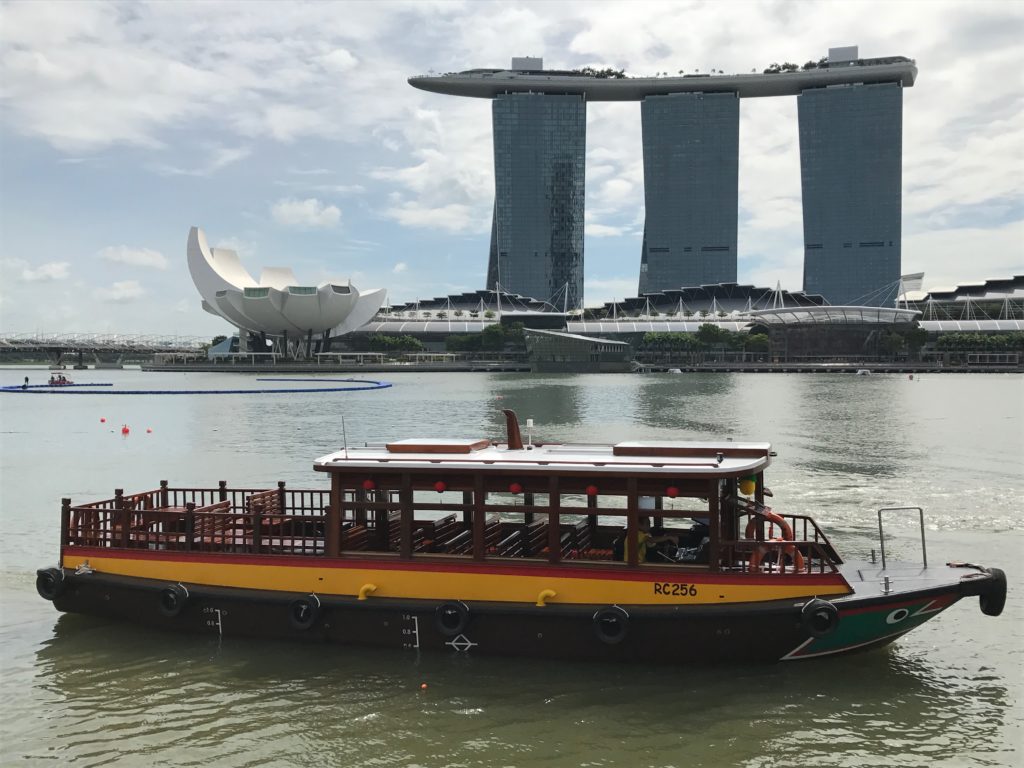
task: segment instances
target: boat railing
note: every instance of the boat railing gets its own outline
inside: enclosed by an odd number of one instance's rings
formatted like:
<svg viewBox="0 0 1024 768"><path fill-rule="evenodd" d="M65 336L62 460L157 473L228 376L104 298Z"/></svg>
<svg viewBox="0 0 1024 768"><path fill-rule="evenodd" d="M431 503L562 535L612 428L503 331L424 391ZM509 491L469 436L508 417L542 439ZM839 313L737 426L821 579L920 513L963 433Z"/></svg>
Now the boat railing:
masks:
<svg viewBox="0 0 1024 768"><path fill-rule="evenodd" d="M879 509L877 513L878 517L878 525L881 555L882 570L886 569L886 559L885 540L883 528L883 512L917 512L919 517L919 523L922 553L923 567L927 569L927 555L925 534L924 511L922 507L916 506L908 507L892 507Z"/></svg>
<svg viewBox="0 0 1024 768"><path fill-rule="evenodd" d="M790 574L800 573L813 574L834 573L838 571L836 563L822 542L797 538L793 540L768 540L746 539L720 542L721 561L723 569L736 572Z"/></svg>

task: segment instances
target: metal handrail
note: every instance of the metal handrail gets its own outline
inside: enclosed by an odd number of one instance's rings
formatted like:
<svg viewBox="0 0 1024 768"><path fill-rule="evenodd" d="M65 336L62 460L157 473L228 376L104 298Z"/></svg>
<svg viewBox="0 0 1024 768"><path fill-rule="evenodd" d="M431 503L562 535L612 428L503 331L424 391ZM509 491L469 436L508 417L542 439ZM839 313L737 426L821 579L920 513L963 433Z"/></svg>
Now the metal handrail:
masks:
<svg viewBox="0 0 1024 768"><path fill-rule="evenodd" d="M882 519L882 512L899 511L917 511L919 515L923 564L924 568L927 568L927 559L923 508L916 506L911 506L907 507L896 507L882 508L878 510L878 523L881 554L882 569L885 570L886 566L886 561L884 537Z"/></svg>

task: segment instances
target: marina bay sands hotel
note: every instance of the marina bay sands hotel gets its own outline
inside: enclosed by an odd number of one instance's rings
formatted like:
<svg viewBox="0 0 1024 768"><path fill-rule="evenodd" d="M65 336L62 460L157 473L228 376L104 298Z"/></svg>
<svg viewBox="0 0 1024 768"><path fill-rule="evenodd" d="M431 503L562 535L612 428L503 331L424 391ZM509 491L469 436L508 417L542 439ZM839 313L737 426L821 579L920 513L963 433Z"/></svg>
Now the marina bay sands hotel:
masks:
<svg viewBox="0 0 1024 768"><path fill-rule="evenodd" d="M744 98L791 96L797 97L803 209L804 291L823 295L832 305L882 303L872 297L900 279L901 220L902 88L912 86L918 73L913 61L904 57L860 59L856 47L830 49L828 59L806 69L758 74L628 78L614 71L545 71L540 58L514 58L510 69L484 69L408 79L412 86L437 93L491 99L496 187L487 286L579 309L583 301L586 105L588 101L640 101L641 109L646 217L640 260L638 294L737 280L739 101Z"/></svg>

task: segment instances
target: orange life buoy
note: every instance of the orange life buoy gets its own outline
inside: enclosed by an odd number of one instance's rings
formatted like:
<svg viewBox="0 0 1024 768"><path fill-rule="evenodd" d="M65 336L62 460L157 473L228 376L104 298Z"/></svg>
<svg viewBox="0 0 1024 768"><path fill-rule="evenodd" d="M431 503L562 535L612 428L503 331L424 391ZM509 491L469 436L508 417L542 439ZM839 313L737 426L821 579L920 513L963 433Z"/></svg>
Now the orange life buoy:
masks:
<svg viewBox="0 0 1024 768"><path fill-rule="evenodd" d="M769 547L763 544L756 546L749 560L749 566L751 570L759 568L763 560L769 551L779 551L784 555L788 555L793 561L794 570L798 572L804 570L805 563L802 553L792 544L780 547ZM781 538L771 538L772 542L794 541L795 536L792 528L786 520L776 513L766 508L760 516L771 523L779 525L782 534ZM752 516L747 524L745 534L748 539L754 538L757 530L757 519Z"/></svg>

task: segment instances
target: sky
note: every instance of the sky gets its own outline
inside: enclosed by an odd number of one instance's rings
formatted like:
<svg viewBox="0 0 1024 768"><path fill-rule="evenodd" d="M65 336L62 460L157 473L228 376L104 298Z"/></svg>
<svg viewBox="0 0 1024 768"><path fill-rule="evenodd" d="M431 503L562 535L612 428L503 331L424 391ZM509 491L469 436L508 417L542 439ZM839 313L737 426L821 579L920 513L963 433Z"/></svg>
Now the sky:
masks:
<svg viewBox="0 0 1024 768"><path fill-rule="evenodd" d="M671 71L745 73L776 62L818 60L833 46L859 45L862 58L904 54L918 62L918 83L904 92L903 157L903 273L925 271L925 289L1022 273L1024 257L1024 2L701 2L366 2L122 3L37 1L0 3L0 333L110 332L205 336L228 332L225 322L203 311L184 254L189 227L202 226L211 245L234 248L254 276L265 266L291 266L303 284L350 279L359 289L386 288L392 303L484 288L494 190L490 102L428 93L407 85L411 75L509 65L512 56L542 56L546 68L615 67L637 76ZM802 288L802 226L796 99L746 99L741 102L738 281L795 290ZM636 294L644 210L639 103L590 103L587 108L585 300L589 307Z"/></svg>

